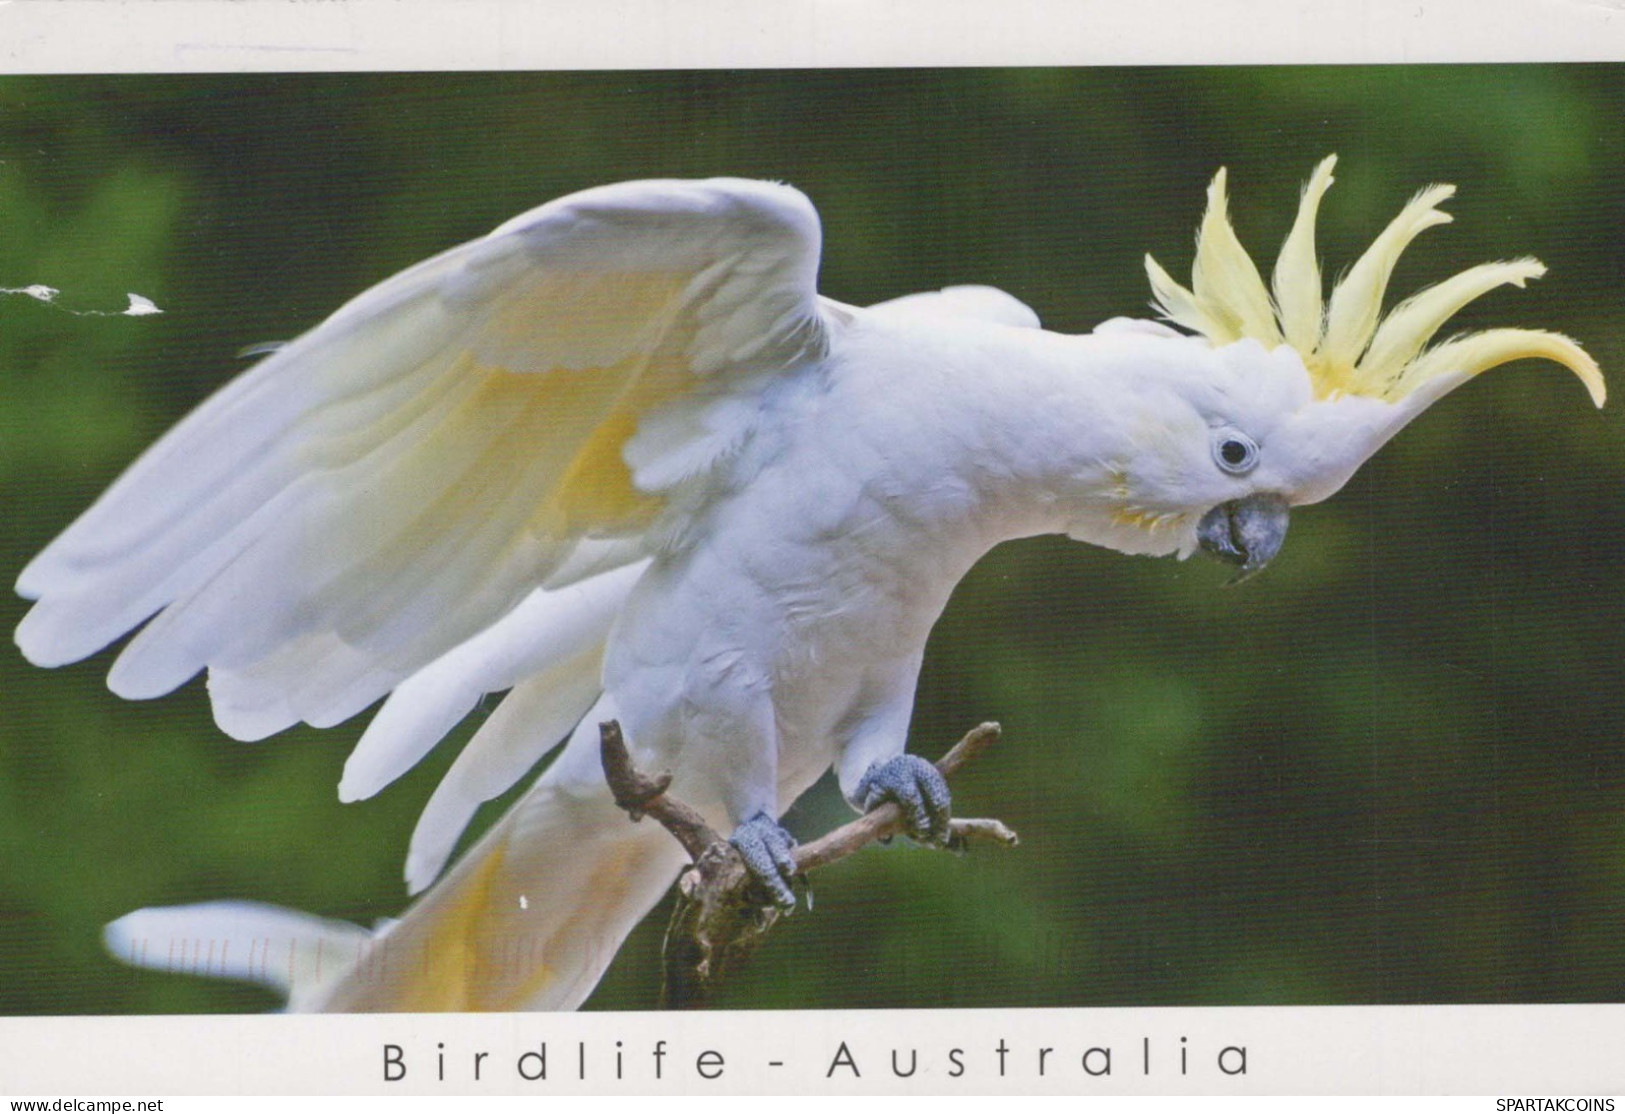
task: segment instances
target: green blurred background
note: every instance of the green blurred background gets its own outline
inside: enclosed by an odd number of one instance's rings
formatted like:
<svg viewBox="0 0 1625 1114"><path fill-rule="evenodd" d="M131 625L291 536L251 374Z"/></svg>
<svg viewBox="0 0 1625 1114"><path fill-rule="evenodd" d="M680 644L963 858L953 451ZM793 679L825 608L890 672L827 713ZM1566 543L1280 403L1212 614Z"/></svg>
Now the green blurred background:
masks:
<svg viewBox="0 0 1625 1114"><path fill-rule="evenodd" d="M966 579L931 640L911 747L933 758L976 721L1001 719L1009 741L956 785L960 811L1002 817L1024 835L1020 849L957 858L901 846L867 851L815 878L816 909L787 920L718 1005L787 1007L1621 1001L1625 988L1625 445L1617 401L1599 416L1567 373L1531 364L1494 373L1444 401L1384 450L1329 504L1298 514L1286 551L1266 576L1231 592L1216 565L1132 559L1051 538L1001 546ZM53 285L66 308L119 310L132 290L164 307L163 317L76 316L17 295L0 299L0 568L6 581L180 414L245 365L239 349L299 333L366 285L560 193L623 178L724 174L785 179L808 192L825 218L824 292L855 304L965 281L1003 286L1064 332L1145 310L1144 251L1184 275L1207 179L1228 164L1239 235L1267 265L1291 221L1300 182L1326 152L1342 156L1321 222L1322 257L1337 271L1423 183L1457 182L1456 224L1424 235L1398 268L1397 293L1487 259L1536 254L1552 271L1527 291L1498 291L1462 315L1460 324L1555 327L1582 339L1625 393L1625 67L1435 67L104 77L0 79L0 286ZM99 926L138 906L244 896L366 922L400 910L406 836L453 746L374 801L341 807L334 786L361 723L239 745L214 729L200 682L148 705L119 702L102 685L110 656L51 672L29 668L8 644L0 666L0 1013L106 1013L269 1009L274 1000L258 988L124 969L101 952ZM644 1009L655 1001L662 909L632 937L590 1006ZM789 823L806 836L846 816L827 782L802 799ZM25 608L8 596L0 620L10 630Z"/></svg>

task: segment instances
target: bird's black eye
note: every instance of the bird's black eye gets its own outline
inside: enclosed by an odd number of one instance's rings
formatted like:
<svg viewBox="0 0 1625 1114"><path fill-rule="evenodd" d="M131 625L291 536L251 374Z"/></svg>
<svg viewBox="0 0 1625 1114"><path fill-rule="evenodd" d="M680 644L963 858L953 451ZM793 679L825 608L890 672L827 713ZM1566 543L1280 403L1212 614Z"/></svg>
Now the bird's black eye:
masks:
<svg viewBox="0 0 1625 1114"><path fill-rule="evenodd" d="M1234 430L1224 430L1217 434L1214 441L1214 459L1220 468L1232 474L1242 474L1248 472L1256 465L1259 453L1257 445L1246 435Z"/></svg>

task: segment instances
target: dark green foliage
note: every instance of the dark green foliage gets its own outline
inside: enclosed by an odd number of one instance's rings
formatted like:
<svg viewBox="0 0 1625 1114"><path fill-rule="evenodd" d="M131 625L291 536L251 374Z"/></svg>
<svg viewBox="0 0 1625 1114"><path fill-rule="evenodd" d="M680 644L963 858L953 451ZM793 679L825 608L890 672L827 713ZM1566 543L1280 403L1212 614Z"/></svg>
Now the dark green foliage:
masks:
<svg viewBox="0 0 1625 1114"><path fill-rule="evenodd" d="M959 781L963 811L1002 817L1024 835L1020 849L955 858L897 847L867 852L818 877L816 911L790 917L718 1005L775 1007L1616 1001L1625 995L1625 447L1616 403L1598 415L1566 373L1529 364L1473 383L1417 422L1325 506L1301 512L1277 565L1234 592L1217 565L1131 559L1047 538L1000 547L969 576L932 637L912 745L931 758L981 719L1001 719L1008 742ZM1343 269L1414 190L1432 180L1458 183L1454 225L1425 234L1400 265L1396 294L1483 260L1535 254L1552 269L1527 291L1500 291L1465 311L1459 324L1552 327L1580 338L1625 391L1625 68L1465 67L0 79L0 286L56 285L67 307L119 310L132 290L163 306L163 317L76 317L20 296L0 299L0 561L8 580L140 450L242 363L244 345L293 336L371 282L562 192L625 178L727 174L785 179L808 191L826 218L825 292L855 304L962 281L1004 286L1067 332L1145 308L1144 251L1182 276L1211 171L1228 164L1238 233L1267 266L1292 217L1298 185L1326 152L1343 156L1320 223L1327 271ZM405 838L451 747L373 802L341 807L334 786L359 724L237 745L213 728L200 682L156 704L124 704L101 686L109 655L52 673L27 667L13 650L0 657L0 1013L102 1013L262 1009L271 997L250 988L130 971L101 953L99 926L137 906L245 896L367 922L399 910ZM661 910L633 938L591 1005L647 1008L656 999ZM837 795L821 785L792 812L791 826L812 834L844 817ZM13 627L25 605L5 599L0 626Z"/></svg>

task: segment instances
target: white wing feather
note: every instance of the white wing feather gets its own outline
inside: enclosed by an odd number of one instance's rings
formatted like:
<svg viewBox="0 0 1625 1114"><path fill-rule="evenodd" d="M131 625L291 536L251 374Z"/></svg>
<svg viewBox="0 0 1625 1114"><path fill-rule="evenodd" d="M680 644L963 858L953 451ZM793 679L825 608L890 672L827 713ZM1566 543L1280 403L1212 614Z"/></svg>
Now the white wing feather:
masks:
<svg viewBox="0 0 1625 1114"><path fill-rule="evenodd" d="M627 593L646 567L644 561L556 590L538 589L494 626L433 662L398 686L375 716L347 762L338 792L345 802L369 798L411 768L487 694L513 688L529 677L544 676L573 659L590 656L596 676L604 641ZM573 720L555 732L537 732L538 759L570 730ZM578 711L578 717L597 692L597 687Z"/></svg>
<svg viewBox="0 0 1625 1114"><path fill-rule="evenodd" d="M480 805L514 786L538 760L573 729L601 692L602 640L574 655L560 659L514 688L460 753L428 801L413 832L404 871L408 892L416 895L428 887L444 867Z"/></svg>
<svg viewBox="0 0 1625 1114"><path fill-rule="evenodd" d="M695 480L750 433L759 385L818 356L826 339L814 287L820 233L811 203L790 187L723 179L695 183L641 182L594 189L556 201L378 285L220 391L152 448L87 512L23 571L17 590L37 602L16 633L24 654L39 665L59 665L88 655L150 618L109 675L114 690L133 698L161 695L207 667L219 721L232 734L258 738L299 721L331 724L356 713L423 668L498 622L540 585L634 561L670 487Z"/></svg>

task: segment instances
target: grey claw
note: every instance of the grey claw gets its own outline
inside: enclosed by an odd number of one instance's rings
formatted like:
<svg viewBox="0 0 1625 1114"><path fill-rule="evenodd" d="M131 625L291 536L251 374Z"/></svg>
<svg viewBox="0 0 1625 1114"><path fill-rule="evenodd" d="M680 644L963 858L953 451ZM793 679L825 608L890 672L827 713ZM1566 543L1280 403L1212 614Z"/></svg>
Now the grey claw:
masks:
<svg viewBox="0 0 1625 1114"><path fill-rule="evenodd" d="M739 825L729 840L738 852L754 879L768 891L777 905L787 909L795 906L796 900L790 884L796 873L793 851L797 844L785 829L765 813L759 813Z"/></svg>
<svg viewBox="0 0 1625 1114"><path fill-rule="evenodd" d="M887 801L895 801L903 810L907 832L912 839L925 844L941 846L948 843L951 796L946 780L934 765L915 755L904 754L870 767L858 784L857 800L862 810L869 811Z"/></svg>

